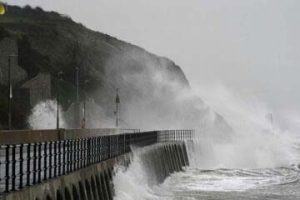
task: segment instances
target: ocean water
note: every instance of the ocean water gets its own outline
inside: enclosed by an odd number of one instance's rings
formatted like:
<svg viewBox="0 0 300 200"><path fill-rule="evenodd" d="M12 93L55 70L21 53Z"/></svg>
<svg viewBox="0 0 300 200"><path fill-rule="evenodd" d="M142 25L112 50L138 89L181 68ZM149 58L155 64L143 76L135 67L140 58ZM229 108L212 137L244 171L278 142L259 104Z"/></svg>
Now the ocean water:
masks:
<svg viewBox="0 0 300 200"><path fill-rule="evenodd" d="M115 191L115 200L150 200L152 199L159 200L243 200L300 200L300 170L298 166L299 162L299 141L294 139L292 143L287 143L284 138L271 135L269 140L262 140L265 148L261 148L255 139L256 144L251 147L256 149L247 153L248 149L240 140L237 144L228 141L222 144L214 142L214 146L207 141L187 142L190 165L181 172L174 173L166 179L163 183L157 184L152 182L154 174L149 173L143 162L142 155L143 150L135 149L132 161L128 168L117 167L114 179Z"/></svg>
<svg viewBox="0 0 300 200"><path fill-rule="evenodd" d="M168 178L164 183L156 188L156 193L159 198L157 199L181 200L185 199L196 200L238 200L243 199L248 200L265 200L269 199L288 200L295 200L300 199L300 170L295 166L288 167L259 169L227 169L207 170L203 170L192 168L187 168L185 172L177 173Z"/></svg>

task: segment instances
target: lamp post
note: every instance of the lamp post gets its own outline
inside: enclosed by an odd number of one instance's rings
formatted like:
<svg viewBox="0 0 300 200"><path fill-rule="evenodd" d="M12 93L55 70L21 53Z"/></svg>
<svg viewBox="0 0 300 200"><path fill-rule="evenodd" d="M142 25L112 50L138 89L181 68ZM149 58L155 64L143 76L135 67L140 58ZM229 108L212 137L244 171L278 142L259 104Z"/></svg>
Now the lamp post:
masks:
<svg viewBox="0 0 300 200"><path fill-rule="evenodd" d="M85 128L86 126L86 99L87 101L86 95L87 97L86 93L87 85L89 81L89 80L86 79L84 82L84 88L85 92L84 95L83 110L83 116L81 124L81 128Z"/></svg>
<svg viewBox="0 0 300 200"><path fill-rule="evenodd" d="M60 122L59 124L60 120L59 111L60 95L59 88L59 84L62 79L62 75L64 73L61 71L59 71L57 75L58 78L56 86L56 88L57 86L56 91L57 89L56 94L57 107L57 111L56 116L57 114L56 120L57 118L56 123L56 128L59 129L60 127Z"/></svg>
<svg viewBox="0 0 300 200"><path fill-rule="evenodd" d="M11 56L8 56L8 85L9 89L8 102L8 129L11 130L11 125L12 119L11 121L12 112L11 114L12 110L11 107L13 95L12 92L11 74Z"/></svg>
<svg viewBox="0 0 300 200"><path fill-rule="evenodd" d="M119 108L120 100L119 96L118 92L119 94L119 90L117 87L116 92L116 97L115 101L116 105L116 109L115 113L116 117L116 128L120 127L119 126Z"/></svg>
<svg viewBox="0 0 300 200"><path fill-rule="evenodd" d="M76 93L76 101L75 105L74 122L75 128L79 128L80 126L80 111L79 106L80 108L79 101L79 67L75 67L76 73L75 72L75 77Z"/></svg>
<svg viewBox="0 0 300 200"><path fill-rule="evenodd" d="M12 80L11 75L12 75L11 68L12 68L11 65L11 59L12 57L16 57L19 55L8 55L8 92L9 90L8 95L8 130L11 130L12 128L12 105L13 93L12 89L13 90Z"/></svg>

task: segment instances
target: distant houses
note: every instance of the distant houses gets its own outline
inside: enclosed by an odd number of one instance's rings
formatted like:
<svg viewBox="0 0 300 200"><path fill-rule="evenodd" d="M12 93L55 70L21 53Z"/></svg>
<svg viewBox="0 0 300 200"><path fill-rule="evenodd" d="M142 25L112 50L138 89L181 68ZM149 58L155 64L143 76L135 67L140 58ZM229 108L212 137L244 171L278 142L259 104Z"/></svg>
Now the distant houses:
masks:
<svg viewBox="0 0 300 200"><path fill-rule="evenodd" d="M30 104L32 107L36 105L38 103L42 101L44 101L48 99L51 99L52 96L51 91L51 75L48 73L39 73L38 75L24 83L21 87L21 88L28 89L29 93Z"/></svg>
<svg viewBox="0 0 300 200"><path fill-rule="evenodd" d="M12 88L13 99L11 100L13 104L12 109L13 128L21 128L25 126L25 119L29 109L29 95L27 91L18 87L22 82L26 80L27 74L25 70L21 68L18 64L18 50L17 39L10 37L2 37L0 40L0 129L8 129L8 107L9 103L8 98L10 93L9 80L9 71L11 75L11 81L10 81Z"/></svg>
<svg viewBox="0 0 300 200"><path fill-rule="evenodd" d="M79 89L80 96L79 103L76 103L76 94L77 90L72 81L59 80L49 72L43 71L43 67L37 67L33 65L41 65L44 63L39 63L34 60L34 57L26 57L27 63L28 66L19 66L19 62L22 63L21 59L18 55L20 46L17 39L13 37L9 37L1 38L0 36L0 129L8 129L8 106L10 101L12 108L12 129L22 128L21 129L28 127L27 119L31 112L31 109L39 103L51 99L56 99L58 93L60 97L60 101L59 103L68 119L67 122L71 127L80 127L81 120L83 117L83 110L84 91ZM8 98L10 93L9 80L9 69L11 73L12 98ZM26 54L22 57L32 55L30 54Z"/></svg>
<svg viewBox="0 0 300 200"><path fill-rule="evenodd" d="M12 96L11 102L12 104L12 122L13 128L24 128L26 125L27 118L30 112L31 108L41 101L47 100L52 98L51 85L51 75L48 73L40 73L36 75L36 76L29 80L27 73L23 68L19 66L18 61L18 43L16 38L12 37L7 37L0 39L0 90L1 88L0 97L0 128L7 128L8 99L9 93L9 69L11 74Z"/></svg>
<svg viewBox="0 0 300 200"><path fill-rule="evenodd" d="M27 74L25 70L18 65L18 51L17 40L13 38L8 38L8 37L1 40L0 38L0 84L3 85L8 85L9 62L9 58L10 60L11 80L13 85L25 80L27 78Z"/></svg>

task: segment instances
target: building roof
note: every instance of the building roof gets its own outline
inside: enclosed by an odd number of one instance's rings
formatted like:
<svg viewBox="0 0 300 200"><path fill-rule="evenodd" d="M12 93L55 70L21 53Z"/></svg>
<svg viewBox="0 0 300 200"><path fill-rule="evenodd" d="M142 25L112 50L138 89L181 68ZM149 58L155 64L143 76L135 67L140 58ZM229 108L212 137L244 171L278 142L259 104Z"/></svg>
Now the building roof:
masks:
<svg viewBox="0 0 300 200"><path fill-rule="evenodd" d="M39 73L38 75L24 83L21 87L24 88L36 88L43 87L43 85L48 84L52 83L51 82L51 75L48 73Z"/></svg>

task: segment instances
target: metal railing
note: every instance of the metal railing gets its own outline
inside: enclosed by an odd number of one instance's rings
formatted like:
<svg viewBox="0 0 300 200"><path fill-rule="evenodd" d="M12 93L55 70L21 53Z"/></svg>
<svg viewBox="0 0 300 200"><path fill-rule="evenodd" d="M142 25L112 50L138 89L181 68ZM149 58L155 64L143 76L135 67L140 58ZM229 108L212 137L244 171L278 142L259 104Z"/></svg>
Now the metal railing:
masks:
<svg viewBox="0 0 300 200"><path fill-rule="evenodd" d="M158 141L161 142L175 141L180 140L192 140L194 137L195 131L193 130L160 130L162 131L158 131Z"/></svg>
<svg viewBox="0 0 300 200"><path fill-rule="evenodd" d="M95 136L84 138L67 139L52 141L42 141L29 143L11 144L0 144L0 195L6 193L19 190L25 187L37 184L49 179L64 175L86 167L124 154L130 152L130 146L132 145L141 147L153 144L159 142L163 142L176 140L191 139L192 135L192 131L180 131L175 130L171 131L156 131L136 133L127 133L115 135Z"/></svg>

